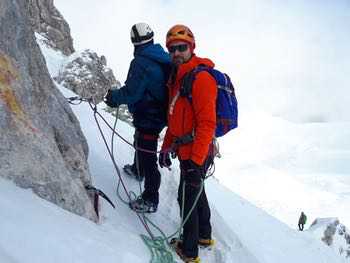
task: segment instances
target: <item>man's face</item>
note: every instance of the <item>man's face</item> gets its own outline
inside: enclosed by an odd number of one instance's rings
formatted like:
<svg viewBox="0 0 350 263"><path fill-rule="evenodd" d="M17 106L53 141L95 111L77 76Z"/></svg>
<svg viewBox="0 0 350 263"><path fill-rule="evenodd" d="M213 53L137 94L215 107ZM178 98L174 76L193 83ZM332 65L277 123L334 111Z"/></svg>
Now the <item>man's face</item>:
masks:
<svg viewBox="0 0 350 263"><path fill-rule="evenodd" d="M185 63L190 60L192 53L191 55L191 50L189 44L183 41L174 41L168 48L169 53L170 53L172 60L175 65L179 65Z"/></svg>

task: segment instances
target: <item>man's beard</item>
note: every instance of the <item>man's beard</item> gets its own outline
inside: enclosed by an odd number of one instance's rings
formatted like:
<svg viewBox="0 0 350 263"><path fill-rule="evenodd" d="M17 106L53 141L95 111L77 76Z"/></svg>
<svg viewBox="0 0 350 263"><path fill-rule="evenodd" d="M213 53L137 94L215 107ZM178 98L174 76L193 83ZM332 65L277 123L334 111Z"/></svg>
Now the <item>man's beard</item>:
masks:
<svg viewBox="0 0 350 263"><path fill-rule="evenodd" d="M173 62L175 65L179 65L184 63L185 61L183 57L179 56L173 58Z"/></svg>

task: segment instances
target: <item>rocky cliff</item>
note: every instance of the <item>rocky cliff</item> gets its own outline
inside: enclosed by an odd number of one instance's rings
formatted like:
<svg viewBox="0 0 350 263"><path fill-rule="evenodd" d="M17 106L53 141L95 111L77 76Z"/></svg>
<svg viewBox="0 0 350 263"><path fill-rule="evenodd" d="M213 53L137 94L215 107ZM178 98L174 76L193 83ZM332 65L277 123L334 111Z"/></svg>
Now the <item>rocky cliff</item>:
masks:
<svg viewBox="0 0 350 263"><path fill-rule="evenodd" d="M55 49L61 50L63 54L68 55L72 54L74 51L72 38L70 34L70 29L68 24L54 5L53 0L29 0L28 3L29 19L34 31L46 37L48 45Z"/></svg>
<svg viewBox="0 0 350 263"><path fill-rule="evenodd" d="M30 188L38 195L70 211L96 221L96 216L90 199L84 187L91 184L91 178L87 163L88 145L81 131L80 126L69 105L53 83L50 77L43 57L34 37L33 25L37 25L48 34L56 34L54 20L62 19L56 12L52 21L40 12L36 15L31 7L36 4L39 9L47 5L49 10L54 11L52 1L0 0L0 7L0 148L0 176L11 180L21 187ZM72 52L74 48L70 45L63 44L62 50L67 53ZM63 43L58 36L57 49ZM41 17L38 19L33 19L33 17Z"/></svg>

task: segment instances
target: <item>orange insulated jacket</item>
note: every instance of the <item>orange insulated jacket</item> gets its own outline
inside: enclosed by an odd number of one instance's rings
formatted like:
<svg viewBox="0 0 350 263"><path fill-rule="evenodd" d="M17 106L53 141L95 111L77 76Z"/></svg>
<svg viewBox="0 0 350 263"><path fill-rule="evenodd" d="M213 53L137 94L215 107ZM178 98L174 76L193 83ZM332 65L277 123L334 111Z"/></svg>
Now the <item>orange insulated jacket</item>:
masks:
<svg viewBox="0 0 350 263"><path fill-rule="evenodd" d="M179 91L182 84L183 77L189 72L199 65L205 65L209 67L214 67L214 64L211 60L194 56L186 63L179 65L175 81L169 85L168 127L162 147L163 150L170 148L176 138L193 133L194 137L193 142L187 144L181 145L177 148L176 152L180 160L186 160L190 159L199 165L203 164L208 154L209 147L215 134L216 122L216 101L217 91L215 79L206 71L202 71L197 74L192 87L192 102L186 97L179 96Z"/></svg>

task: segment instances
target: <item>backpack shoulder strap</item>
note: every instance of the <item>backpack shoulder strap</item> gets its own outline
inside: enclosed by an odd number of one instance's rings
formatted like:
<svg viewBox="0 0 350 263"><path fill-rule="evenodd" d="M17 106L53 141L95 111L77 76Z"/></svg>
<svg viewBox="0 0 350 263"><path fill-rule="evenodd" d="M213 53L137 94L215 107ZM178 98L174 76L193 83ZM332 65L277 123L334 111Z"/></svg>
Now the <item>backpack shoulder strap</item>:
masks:
<svg viewBox="0 0 350 263"><path fill-rule="evenodd" d="M201 64L186 74L185 75L182 80L182 85L180 89L180 96L183 97L188 97L191 101L192 97L192 86L197 74L202 71L206 71L209 73L210 73L210 69L208 66Z"/></svg>

